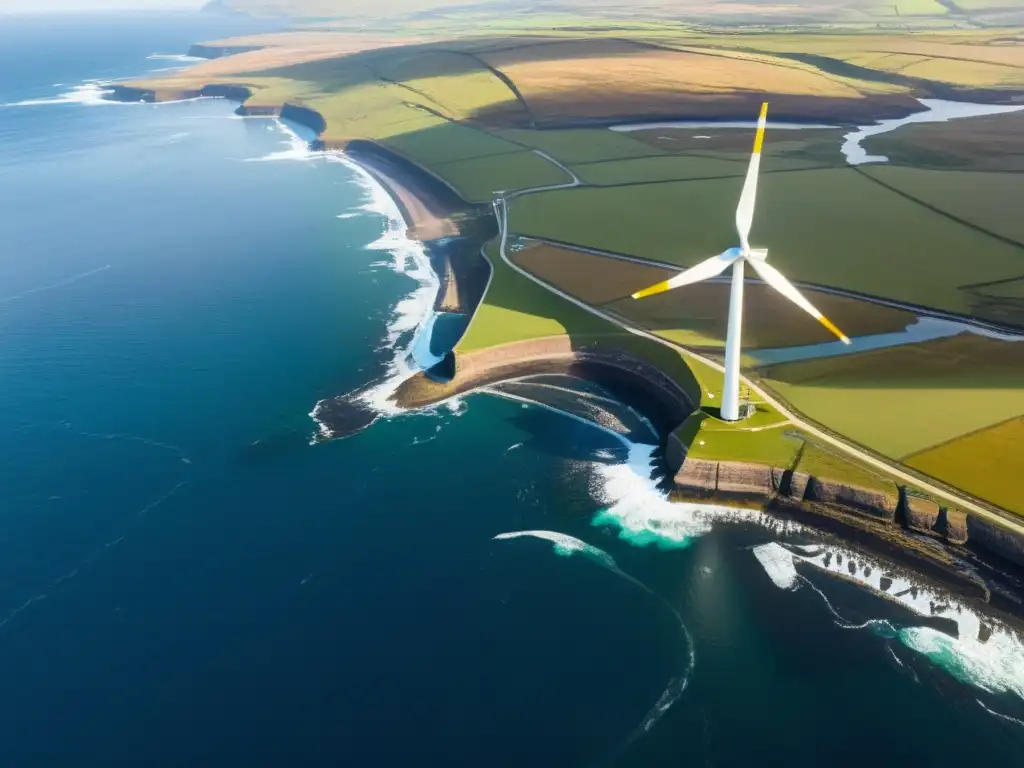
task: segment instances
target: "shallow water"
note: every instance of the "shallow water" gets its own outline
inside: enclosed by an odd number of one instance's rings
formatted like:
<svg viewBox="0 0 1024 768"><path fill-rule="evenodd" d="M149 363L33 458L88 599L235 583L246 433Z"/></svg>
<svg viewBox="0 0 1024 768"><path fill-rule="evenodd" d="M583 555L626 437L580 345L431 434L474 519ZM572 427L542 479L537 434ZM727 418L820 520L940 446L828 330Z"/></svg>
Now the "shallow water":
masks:
<svg viewBox="0 0 1024 768"><path fill-rule="evenodd" d="M930 317L919 317L915 322L909 325L902 331L851 338L851 344L845 344L839 341L803 346L752 350L746 353L756 365L764 365L819 358L836 357L868 351L953 337L962 334L973 334L1000 341L1014 343L1024 341L1024 334L994 331L966 323Z"/></svg>
<svg viewBox="0 0 1024 768"><path fill-rule="evenodd" d="M920 99L923 110L903 118L883 120L859 128L855 131L845 134L840 149L849 165L889 162L886 156L869 155L862 145L865 139L897 130L906 125L914 124L946 122L950 120L1010 113L1024 110L1024 105L995 105L932 99ZM631 132L664 128L688 128L755 129L758 121L716 121L680 121L636 123L611 126L610 130L621 132ZM804 123L768 122L768 130L837 129L838 125Z"/></svg>
<svg viewBox="0 0 1024 768"><path fill-rule="evenodd" d="M920 103L924 106L925 110L900 119L883 120L874 125L864 126L853 132L846 135L841 150L850 165L888 162L887 156L869 155L862 145L863 141L870 137L894 131L906 125L915 124L948 122L949 120L1009 113L1024 110L1024 105L1016 106L1004 106L931 99L920 99Z"/></svg>

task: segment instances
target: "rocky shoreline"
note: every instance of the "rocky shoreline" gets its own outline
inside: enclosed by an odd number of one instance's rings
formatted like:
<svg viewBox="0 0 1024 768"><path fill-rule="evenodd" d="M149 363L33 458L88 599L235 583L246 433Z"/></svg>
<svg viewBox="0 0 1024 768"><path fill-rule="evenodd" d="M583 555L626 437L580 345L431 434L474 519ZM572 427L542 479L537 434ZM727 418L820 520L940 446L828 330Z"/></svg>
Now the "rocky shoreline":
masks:
<svg viewBox="0 0 1024 768"><path fill-rule="evenodd" d="M1024 598L1019 578L1024 572L1024 537L981 516L952 507L946 507L900 488L897 496L788 470L751 463L684 458L674 477L674 498L683 501L749 505L773 513L793 517L816 527L825 528L915 562L917 567L940 567L945 576L980 589L985 600L991 599L991 583L975 569L964 567L967 563L1008 578L1019 598ZM1010 599L1019 610L1018 600Z"/></svg>

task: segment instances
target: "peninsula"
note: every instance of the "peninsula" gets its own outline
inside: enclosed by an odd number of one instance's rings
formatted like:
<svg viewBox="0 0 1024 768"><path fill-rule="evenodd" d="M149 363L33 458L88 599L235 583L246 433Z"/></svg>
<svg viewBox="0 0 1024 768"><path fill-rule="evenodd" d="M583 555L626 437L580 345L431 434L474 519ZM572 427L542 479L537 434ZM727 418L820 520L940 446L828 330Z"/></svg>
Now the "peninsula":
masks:
<svg viewBox="0 0 1024 768"><path fill-rule="evenodd" d="M555 15L425 14L373 20L358 3L348 16L306 23L292 32L203 43L192 50L209 60L161 79L115 85L111 99L159 101L202 95L235 99L243 114L278 116L305 124L317 133L316 149L346 151L393 193L414 235L428 244L449 305L468 318L467 328L440 364L406 381L395 395L400 407L421 407L505 378L549 370L596 376L641 402L665 435L665 456L680 498L751 504L873 538L925 559L982 558L1000 567L1024 568L1024 230L1018 208L1024 193L1024 32L1022 14L988 7L954 13L944 4L914 3L915 13L888 15L891 4L849 1L791 19L787 11L743 2L743 25L732 10L715 14L689 2L690 20L631 21L602 4ZM629 295L729 247L733 214L749 156L753 120L765 99L772 103L758 205L771 214L755 221L752 241L771 247L772 258L855 343L841 351L825 331L755 280L748 283L742 389L749 417L735 423L719 419L728 286L721 282L703 283L637 303ZM443 241L474 242L454 259ZM253 11L269 4L237 0L221 4Z"/></svg>

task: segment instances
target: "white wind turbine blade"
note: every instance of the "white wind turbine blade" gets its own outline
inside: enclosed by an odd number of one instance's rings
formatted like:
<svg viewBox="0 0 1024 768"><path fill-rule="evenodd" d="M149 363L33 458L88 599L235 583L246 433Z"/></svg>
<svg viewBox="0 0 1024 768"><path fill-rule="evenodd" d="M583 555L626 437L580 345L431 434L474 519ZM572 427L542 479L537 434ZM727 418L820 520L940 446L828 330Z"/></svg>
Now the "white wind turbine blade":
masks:
<svg viewBox="0 0 1024 768"><path fill-rule="evenodd" d="M763 103L758 123L753 152L736 214L736 224L741 246L745 254L749 249L749 236L752 226L755 208L761 154L766 126L768 103Z"/></svg>
<svg viewBox="0 0 1024 768"><path fill-rule="evenodd" d="M816 319L825 327L834 334L845 344L850 345L850 339L807 300L791 282L776 269L763 260L749 259L749 263L762 280Z"/></svg>
<svg viewBox="0 0 1024 768"><path fill-rule="evenodd" d="M735 249L731 249L719 255L700 263L668 280L632 294L632 298L639 299L668 291L679 287L696 283L712 278L722 273L732 265L742 255Z"/></svg>

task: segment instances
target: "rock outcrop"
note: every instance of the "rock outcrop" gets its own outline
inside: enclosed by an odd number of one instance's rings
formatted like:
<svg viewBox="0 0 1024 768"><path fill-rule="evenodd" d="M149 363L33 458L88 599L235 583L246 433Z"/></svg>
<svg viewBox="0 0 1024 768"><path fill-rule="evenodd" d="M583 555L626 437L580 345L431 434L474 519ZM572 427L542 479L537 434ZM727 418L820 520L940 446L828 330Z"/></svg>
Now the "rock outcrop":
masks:
<svg viewBox="0 0 1024 768"><path fill-rule="evenodd" d="M963 511L953 508L947 508L941 513L937 526L938 531L945 536L946 540L951 544L960 545L965 544L968 540L969 535L967 521L967 515Z"/></svg>
<svg viewBox="0 0 1024 768"><path fill-rule="evenodd" d="M976 515L969 515L967 521L967 539L971 543L993 552L1009 561L1019 565L1024 565L1024 538L1016 535L1009 530Z"/></svg>
<svg viewBox="0 0 1024 768"><path fill-rule="evenodd" d="M685 456L685 445L666 452L684 456L675 478L676 497L682 500L730 503L756 503L766 508L784 512L817 515L832 528L838 520L843 526L890 540L890 544L927 551L918 534L923 534L956 547L968 547L983 550L1024 569L1024 535L1010 525L1000 525L998 521L954 508L941 508L936 502L901 489L899 496L878 490L863 488L798 472L743 462L715 461Z"/></svg>
<svg viewBox="0 0 1024 768"><path fill-rule="evenodd" d="M838 507L858 513L865 514L890 522L895 520L897 498L885 493L818 478L811 478L807 488L805 499L831 506Z"/></svg>
<svg viewBox="0 0 1024 768"><path fill-rule="evenodd" d="M687 459L675 476L675 483L678 491L687 498L706 499L712 499L716 496L719 462Z"/></svg>
<svg viewBox="0 0 1024 768"><path fill-rule="evenodd" d="M719 496L734 499L738 501L752 501L767 502L775 492L771 468L751 463L725 462L719 464L716 491Z"/></svg>
<svg viewBox="0 0 1024 768"><path fill-rule="evenodd" d="M909 529L924 533L932 533L936 531L940 513L940 506L933 500L910 494L905 491L901 496L901 501L899 510L900 522Z"/></svg>

